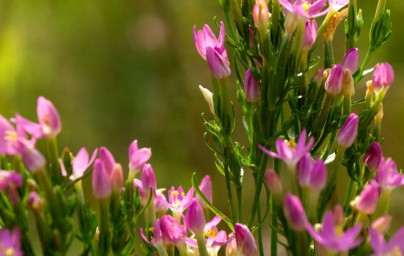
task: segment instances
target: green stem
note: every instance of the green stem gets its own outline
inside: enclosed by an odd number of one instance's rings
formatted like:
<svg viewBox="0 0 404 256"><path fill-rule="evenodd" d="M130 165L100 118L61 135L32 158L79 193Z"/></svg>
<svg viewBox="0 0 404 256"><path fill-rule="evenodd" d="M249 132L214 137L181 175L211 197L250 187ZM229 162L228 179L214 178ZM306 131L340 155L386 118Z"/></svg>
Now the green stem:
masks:
<svg viewBox="0 0 404 256"><path fill-rule="evenodd" d="M199 232L201 233L196 234L196 239L198 244L198 248L199 254L201 256L209 256L209 254L208 254L205 242L205 239L203 231Z"/></svg>
<svg viewBox="0 0 404 256"><path fill-rule="evenodd" d="M278 255L277 251L278 245L278 241L277 243L278 238L277 229L278 217L278 213L276 203L274 198L272 195L272 207L271 214L272 212L271 221L271 255Z"/></svg>
<svg viewBox="0 0 404 256"><path fill-rule="evenodd" d="M59 158L59 154L57 141L56 137L50 137L48 138L47 139L47 145L48 163L50 163L50 167L49 169L51 172L52 181L53 181L59 184L63 178L62 175L60 166L58 158Z"/></svg>
<svg viewBox="0 0 404 256"><path fill-rule="evenodd" d="M364 60L358 71L354 74L354 80L356 85L360 80L361 80L363 76L363 72L364 72L367 65L370 60L371 56L372 58L373 51L369 48L367 52Z"/></svg>
<svg viewBox="0 0 404 256"><path fill-rule="evenodd" d="M109 230L109 219L108 200L106 199L101 199L100 202L100 229L98 249L98 254L101 255L108 255L109 247L109 235L110 237Z"/></svg>
<svg viewBox="0 0 404 256"><path fill-rule="evenodd" d="M350 179L348 186L348 188L344 202L344 212L346 213L349 206L349 202L351 201L351 197L352 191L354 184L353 179Z"/></svg>
<svg viewBox="0 0 404 256"><path fill-rule="evenodd" d="M257 212L258 226L259 224L258 228L257 233L258 231L258 244L259 252L260 256L263 256L264 254L263 243L261 219L261 206L260 201L257 205Z"/></svg>

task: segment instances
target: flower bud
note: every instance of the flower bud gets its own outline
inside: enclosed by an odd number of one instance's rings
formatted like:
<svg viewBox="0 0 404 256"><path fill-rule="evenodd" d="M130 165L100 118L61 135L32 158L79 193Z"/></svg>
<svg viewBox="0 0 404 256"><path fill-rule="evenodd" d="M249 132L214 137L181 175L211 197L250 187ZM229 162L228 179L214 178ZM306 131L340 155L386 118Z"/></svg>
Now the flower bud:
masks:
<svg viewBox="0 0 404 256"><path fill-rule="evenodd" d="M310 180L310 184L311 188L315 191L321 191L325 187L327 180L327 173L326 168L324 162L320 159L318 159L314 164L311 171Z"/></svg>
<svg viewBox="0 0 404 256"><path fill-rule="evenodd" d="M213 48L220 45L224 48L225 38L225 30L223 22L222 23L221 21L219 38L216 38L216 37L208 25L204 25L203 29L200 30L196 32L196 26L193 27L193 32L195 45L198 52L204 60L207 60L207 48Z"/></svg>
<svg viewBox="0 0 404 256"><path fill-rule="evenodd" d="M375 220L371 225L372 228L376 230L380 233L384 235L387 234L388 231L390 227L392 218L390 215L384 215Z"/></svg>
<svg viewBox="0 0 404 256"><path fill-rule="evenodd" d="M259 83L255 78L251 69L247 69L246 73L245 71L244 83L244 87L245 97L247 101L252 102L256 102L259 100L260 92Z"/></svg>
<svg viewBox="0 0 404 256"><path fill-rule="evenodd" d="M37 101L37 112L38 120L42 128L43 135L46 137L52 137L57 135L61 130L61 121L58 112L52 103L44 97L40 96Z"/></svg>
<svg viewBox="0 0 404 256"><path fill-rule="evenodd" d="M278 175L274 170L270 169L267 169L264 175L266 185L267 185L275 197L280 198L282 194L283 188L282 183Z"/></svg>
<svg viewBox="0 0 404 256"><path fill-rule="evenodd" d="M302 187L310 187L310 177L313 164L311 159L311 155L308 153L306 153L299 161L296 166L296 172L299 184Z"/></svg>
<svg viewBox="0 0 404 256"><path fill-rule="evenodd" d="M344 223L345 217L344 210L342 206L338 204L338 205L335 206L332 213L335 225L340 226L342 226Z"/></svg>
<svg viewBox="0 0 404 256"><path fill-rule="evenodd" d="M292 12L289 12L286 17L286 19L284 25L285 29L285 33L290 36L293 34L297 27L298 23L298 18L296 14Z"/></svg>
<svg viewBox="0 0 404 256"><path fill-rule="evenodd" d="M211 92L207 89L200 85L199 84L199 88L203 96L208 104L210 110L213 115L215 114L214 109L213 96L212 92Z"/></svg>
<svg viewBox="0 0 404 256"><path fill-rule="evenodd" d="M196 199L192 199L192 200L188 208L186 216L186 220L188 227L193 233L198 234L203 233L203 230L205 226L206 222L202 207L199 204Z"/></svg>
<svg viewBox="0 0 404 256"><path fill-rule="evenodd" d="M356 138L358 130L358 126L359 118L356 114L352 113L348 117L338 134L337 139L339 145L345 148L347 148L351 146Z"/></svg>
<svg viewBox="0 0 404 256"><path fill-rule="evenodd" d="M376 185L371 183L371 184L366 185L359 196L358 196L351 202L351 206L356 210L364 214L370 215L370 214L374 213L375 210L380 196L380 188Z"/></svg>
<svg viewBox="0 0 404 256"><path fill-rule="evenodd" d="M146 164L143 166L142 173L142 186L146 194L151 189L154 191L156 188L156 181L155 174L151 165L150 164Z"/></svg>
<svg viewBox="0 0 404 256"><path fill-rule="evenodd" d="M382 148L378 142L373 142L369 148L368 149L363 160L363 161L367 166L370 170L377 170L382 160L383 156Z"/></svg>
<svg viewBox="0 0 404 256"><path fill-rule="evenodd" d="M235 227L235 236L237 247L238 252L242 255L251 256L253 256L257 254L257 249L254 237L253 236L247 226L236 222Z"/></svg>
<svg viewBox="0 0 404 256"><path fill-rule="evenodd" d="M99 158L102 162L107 173L109 175L111 174L115 166L115 160L111 152L105 147L101 147L100 150L100 154Z"/></svg>
<svg viewBox="0 0 404 256"><path fill-rule="evenodd" d="M165 215L161 217L160 225L162 237L165 244L172 244L176 245L177 244L184 243L186 238L186 232L179 222L169 215Z"/></svg>
<svg viewBox="0 0 404 256"><path fill-rule="evenodd" d="M331 95L335 95L339 94L342 90L343 74L343 69L341 65L339 64L335 64L331 69L325 83L325 89L327 93Z"/></svg>
<svg viewBox="0 0 404 256"><path fill-rule="evenodd" d="M305 27L303 36L302 47L303 50L308 51L312 47L316 40L317 36L317 24L315 20L314 19L312 20L307 20L305 23Z"/></svg>
<svg viewBox="0 0 404 256"><path fill-rule="evenodd" d="M19 139L18 141L19 149L20 152L25 166L29 171L34 173L41 170L45 167L46 161L43 155L31 144L27 141L23 139Z"/></svg>
<svg viewBox="0 0 404 256"><path fill-rule="evenodd" d="M376 92L382 90L382 89L387 90L394 81L394 77L395 77L393 68L392 67L389 63L385 62L376 65L372 78L373 84L374 89Z"/></svg>
<svg viewBox="0 0 404 256"><path fill-rule="evenodd" d="M201 182L199 186L199 188L208 201L211 203L213 202L212 193L212 185L211 178L209 175L205 175ZM198 195L197 194L196 199L202 208L206 209L207 208L206 204L202 201Z"/></svg>
<svg viewBox="0 0 404 256"><path fill-rule="evenodd" d="M141 148L139 149L137 144L137 140L134 140L131 144L129 148L129 168L132 172L136 172L137 173L150 158L151 156L151 149L149 148Z"/></svg>
<svg viewBox="0 0 404 256"><path fill-rule="evenodd" d="M268 28L270 20L271 15L268 8L268 4L263 0L258 0L255 4L253 8L253 15L254 24L258 30L262 33L266 31Z"/></svg>
<svg viewBox="0 0 404 256"><path fill-rule="evenodd" d="M226 246L226 251L225 255L228 256L238 256L237 250L237 246L236 239L233 239L229 241Z"/></svg>
<svg viewBox="0 0 404 256"><path fill-rule="evenodd" d="M353 73L357 70L358 66L358 49L356 48L351 48L346 52L343 63L342 65L344 69L348 69L351 73Z"/></svg>
<svg viewBox="0 0 404 256"><path fill-rule="evenodd" d="M284 203L284 208L285 214L288 219L290 224L295 230L299 231L303 231L305 228L308 222L307 217L301 202L299 198L289 193L288 193L285 198Z"/></svg>
<svg viewBox="0 0 404 256"><path fill-rule="evenodd" d="M230 76L231 72L229 65L229 61L227 55L227 53L225 49L223 51L220 47L210 48L210 47L206 49L206 54L207 62L213 75L214 76L218 79L221 79Z"/></svg>
<svg viewBox="0 0 404 256"><path fill-rule="evenodd" d="M94 164L92 176L92 182L93 194L95 198L99 199L103 199L108 198L111 194L111 186L110 179L102 160L100 159L96 159Z"/></svg>
<svg viewBox="0 0 404 256"><path fill-rule="evenodd" d="M42 209L45 203L44 201L37 192L31 192L29 195L28 200L27 202L30 209L37 213L39 213Z"/></svg>
<svg viewBox="0 0 404 256"><path fill-rule="evenodd" d="M345 97L348 98L352 97L355 93L354 79L353 78L351 71L348 69L344 69L343 77L342 90Z"/></svg>
<svg viewBox="0 0 404 256"><path fill-rule="evenodd" d="M119 164L115 164L115 166L112 173L111 174L110 178L111 182L111 187L112 191L118 193L122 191L123 185L123 173L122 166Z"/></svg>

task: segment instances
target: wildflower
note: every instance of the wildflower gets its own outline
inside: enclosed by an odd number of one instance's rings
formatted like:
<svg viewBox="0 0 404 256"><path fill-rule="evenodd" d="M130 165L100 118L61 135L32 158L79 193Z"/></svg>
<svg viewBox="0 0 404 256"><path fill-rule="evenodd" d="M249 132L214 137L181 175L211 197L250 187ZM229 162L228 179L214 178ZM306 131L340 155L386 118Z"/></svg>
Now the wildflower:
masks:
<svg viewBox="0 0 404 256"><path fill-rule="evenodd" d="M343 69L341 64L335 64L331 69L328 76L326 81L325 82L325 89L327 93L331 95L335 95L339 94L342 90L343 74Z"/></svg>
<svg viewBox="0 0 404 256"><path fill-rule="evenodd" d="M96 159L94 164L92 176L92 182L93 194L95 198L102 199L108 198L111 194L111 184L109 175L106 170L105 166L102 160L100 159Z"/></svg>
<svg viewBox="0 0 404 256"><path fill-rule="evenodd" d="M28 141L23 139L19 139L18 141L19 151L22 157L25 166L29 171L34 173L39 171L43 169L45 167L46 161L43 155Z"/></svg>
<svg viewBox="0 0 404 256"><path fill-rule="evenodd" d="M286 142L277 137L276 141L276 145L277 153L272 152L263 147L264 146L259 145L259 148L265 153L272 157L283 160L290 168L294 168L299 160L308 152L310 151L314 143L314 139L310 138L306 145L306 138L307 134L304 128L300 135L297 145L293 145L293 142Z"/></svg>
<svg viewBox="0 0 404 256"><path fill-rule="evenodd" d="M168 202L167 207L171 209L174 213L174 214L181 215L183 211L187 209L190 204L193 197L194 191L192 187L185 195L182 186L179 186L177 190L173 187L171 187L168 191Z"/></svg>
<svg viewBox="0 0 404 256"><path fill-rule="evenodd" d="M374 141L368 149L364 158L363 157L363 162L367 165L369 169L374 170L378 169L383 157L382 149L379 143Z"/></svg>
<svg viewBox="0 0 404 256"><path fill-rule="evenodd" d="M307 51L312 47L316 40L317 36L317 24L315 20L307 20L305 23L305 27L303 36L302 47L303 50Z"/></svg>
<svg viewBox="0 0 404 256"><path fill-rule="evenodd" d="M348 69L351 73L353 73L357 70L358 66L358 49L356 48L352 48L348 50L345 55L342 66L344 69Z"/></svg>
<svg viewBox="0 0 404 256"><path fill-rule="evenodd" d="M231 72L229 65L229 61L228 59L226 49L222 50L222 47L217 47L213 48L208 48L206 49L207 55L207 61L212 73L217 79L221 79L230 76Z"/></svg>
<svg viewBox="0 0 404 256"><path fill-rule="evenodd" d="M356 138L358 130L358 128L359 116L353 113L349 115L344 124L341 128L338 134L337 139L339 145L345 148L347 148L351 146Z"/></svg>
<svg viewBox="0 0 404 256"><path fill-rule="evenodd" d="M45 202L37 192L31 192L28 197L27 203L28 203L30 209L37 213L39 213L42 209L45 204Z"/></svg>
<svg viewBox="0 0 404 256"><path fill-rule="evenodd" d="M309 188L315 191L321 191L325 187L327 179L327 175L326 168L323 161L319 159L313 164L309 152L297 163L296 171L298 179L300 186Z"/></svg>
<svg viewBox="0 0 404 256"><path fill-rule="evenodd" d="M282 183L278 175L274 170L270 169L267 169L264 175L265 182L273 194L277 199L280 199L282 194L283 188Z"/></svg>
<svg viewBox="0 0 404 256"><path fill-rule="evenodd" d="M253 256L257 254L257 249L254 237L253 236L247 226L239 223L235 223L235 238L238 252L242 255L251 256Z"/></svg>
<svg viewBox="0 0 404 256"><path fill-rule="evenodd" d="M379 233L376 229L372 228L370 230L370 244L372 248L374 251L374 256L392 255L402 255L403 252L404 254L404 228L402 228L398 231L390 238L389 242L386 241L383 235Z"/></svg>
<svg viewBox="0 0 404 256"><path fill-rule="evenodd" d="M259 83L254 76L252 71L251 69L247 69L245 73L244 80L244 91L246 100L250 102L256 102L259 100L260 92Z"/></svg>
<svg viewBox="0 0 404 256"><path fill-rule="evenodd" d="M205 175L201 182L199 186L199 188L208 201L211 203L213 202L212 193L212 185L211 178L209 175ZM197 194L196 199L202 208L206 209L207 207L205 203L200 199L199 194L198 196Z"/></svg>
<svg viewBox="0 0 404 256"><path fill-rule="evenodd" d="M196 199L192 199L187 211L186 218L187 225L189 229L190 230L194 233L197 234L202 232L206 223L205 218L202 207L199 204Z"/></svg>
<svg viewBox="0 0 404 256"><path fill-rule="evenodd" d="M279 0L279 1L282 5L288 12L296 14L304 18L309 19L319 17L324 15L328 13L328 8L325 10L323 10L327 1L328 0Z"/></svg>
<svg viewBox="0 0 404 256"><path fill-rule="evenodd" d="M399 173L397 169L396 163L391 158L383 159L383 157L378 167L378 171L375 177L375 180L380 187L387 190L391 190L396 187L404 185L404 175L400 174Z"/></svg>
<svg viewBox="0 0 404 256"><path fill-rule="evenodd" d="M15 129L10 123L7 119L0 115L0 154L15 155L19 154L18 139L19 138L26 139L25 133L23 129ZM30 143L35 144L35 140ZM21 127L19 124L17 127Z"/></svg>
<svg viewBox="0 0 404 256"><path fill-rule="evenodd" d="M150 164L146 164L143 166L142 173L142 188L143 188L147 195L150 190L152 190L154 194L154 192L156 188L156 180L154 171L151 165Z"/></svg>
<svg viewBox="0 0 404 256"><path fill-rule="evenodd" d="M95 149L92 154L91 159L89 159L89 155L87 150L85 149L87 148L82 147L78 152L74 158L72 162L72 174L69 178L70 180L74 180L78 179L82 177L86 171L95 160L96 157L98 153L98 149ZM66 177L67 173L65 167L61 159L59 159L59 160L61 167L62 175Z"/></svg>
<svg viewBox="0 0 404 256"><path fill-rule="evenodd" d="M284 201L284 208L285 214L287 217L291 225L295 230L300 231L304 230L308 222L306 214L304 210L301 202L299 198L289 193L286 194Z"/></svg>
<svg viewBox="0 0 404 256"><path fill-rule="evenodd" d="M16 228L12 228L14 229L10 232L8 229L4 228L3 227L0 231L0 255L9 256L21 256L23 255L23 251L21 250L20 237L20 233L18 229Z"/></svg>
<svg viewBox="0 0 404 256"><path fill-rule="evenodd" d="M366 185L359 196L358 196L351 202L351 206L358 211L364 214L368 215L373 214L376 209L376 207L380 197L380 189L375 182L371 182L371 183Z"/></svg>
<svg viewBox="0 0 404 256"><path fill-rule="evenodd" d="M362 243L362 238L356 239L361 230L361 224L358 224L344 231L342 225L335 225L334 218L332 212L328 211L325 215L323 220L321 232L316 231L311 225L307 225L307 230L312 237L321 245L334 252L343 252L348 250L357 246Z"/></svg>
<svg viewBox="0 0 404 256"><path fill-rule="evenodd" d="M255 4L253 8L253 16L254 24L258 30L258 31L265 32L268 28L270 20L271 15L268 8L268 4L263 0L258 0Z"/></svg>
<svg viewBox="0 0 404 256"><path fill-rule="evenodd" d="M35 123L28 120L19 115L15 116L17 121L24 129L28 133L37 138L55 137L56 135L60 133L61 129L61 121L58 113L56 109L52 103L44 97L40 96L37 101L37 115L39 123Z"/></svg>
<svg viewBox="0 0 404 256"><path fill-rule="evenodd" d="M112 173L116 163L114 158L111 152L105 147L101 147L100 150L100 154L99 159L101 160L108 175L112 175L110 174Z"/></svg>
<svg viewBox="0 0 404 256"><path fill-rule="evenodd" d="M18 202L19 198L17 193L16 188L21 187L23 182L23 178L21 174L11 171L0 170L0 192L3 190L7 189L9 196L10 202L14 203Z"/></svg>
<svg viewBox="0 0 404 256"><path fill-rule="evenodd" d="M161 217L160 226L163 240L165 244L172 244L177 245L177 246L185 243L186 235L186 228L182 226L179 222L169 215L165 215Z"/></svg>
<svg viewBox="0 0 404 256"><path fill-rule="evenodd" d="M138 148L138 144L136 139L131 144L129 148L129 167L130 171L134 172L138 172L143 166L149 160L151 156L151 149L149 148Z"/></svg>
<svg viewBox="0 0 404 256"><path fill-rule="evenodd" d="M118 193L122 191L123 185L123 170L121 165L120 164L116 164L110 176L111 188L113 192Z"/></svg>
<svg viewBox="0 0 404 256"><path fill-rule="evenodd" d="M161 229L160 219L156 219L152 230L153 234L151 241L150 242L144 233L144 231L142 227L140 230L141 236L144 241L155 246L159 244L163 245L162 244L163 241Z"/></svg>
<svg viewBox="0 0 404 256"><path fill-rule="evenodd" d="M389 63L385 62L376 65L372 78L374 90L377 92L382 90L386 91L394 81L394 77L395 77L393 68L392 67Z"/></svg>
<svg viewBox="0 0 404 256"><path fill-rule="evenodd" d="M377 231L378 233L385 234L387 233L390 227L392 218L390 215L384 215L375 220L371 225L371 227Z"/></svg>

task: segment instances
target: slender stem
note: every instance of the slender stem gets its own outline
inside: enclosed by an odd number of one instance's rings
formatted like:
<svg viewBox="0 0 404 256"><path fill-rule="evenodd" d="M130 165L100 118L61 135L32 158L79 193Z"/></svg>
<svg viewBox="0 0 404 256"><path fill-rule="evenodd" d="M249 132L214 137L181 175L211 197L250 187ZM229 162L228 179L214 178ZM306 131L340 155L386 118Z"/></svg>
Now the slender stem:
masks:
<svg viewBox="0 0 404 256"><path fill-rule="evenodd" d="M209 256L209 254L208 254L205 242L205 238L202 230L200 233L196 234L196 239L198 244L198 248L199 254L201 256Z"/></svg>
<svg viewBox="0 0 404 256"><path fill-rule="evenodd" d="M354 184L353 179L350 179L348 186L348 188L344 202L344 211L346 214L349 204L350 200L351 202L351 197L353 186Z"/></svg>
<svg viewBox="0 0 404 256"><path fill-rule="evenodd" d="M260 202L258 202L257 207L257 220L260 226L259 226L257 231L258 233L258 246L260 255L263 256L264 254L263 243L262 230L260 222L261 224L261 206Z"/></svg>
<svg viewBox="0 0 404 256"><path fill-rule="evenodd" d="M238 217L238 222L242 223L242 186L238 186L236 189L237 195Z"/></svg>
<svg viewBox="0 0 404 256"><path fill-rule="evenodd" d="M100 231L98 249L99 249L98 254L101 255L108 255L109 247L109 236L110 236L108 228L109 228L109 215L108 204L107 199L101 199L100 202Z"/></svg>
<svg viewBox="0 0 404 256"><path fill-rule="evenodd" d="M367 52L364 60L358 71L354 74L354 80L356 85L362 78L363 76L363 73L367 65L370 60L371 56L372 58L373 51L369 48Z"/></svg>
<svg viewBox="0 0 404 256"><path fill-rule="evenodd" d="M58 181L55 183L60 183L63 177L62 176L61 170L58 158L59 158L59 154L57 141L56 137L49 137L51 138L47 138L47 144L48 162L50 163L50 167L49 169L51 172L52 181Z"/></svg>
<svg viewBox="0 0 404 256"><path fill-rule="evenodd" d="M274 198L272 195L272 205L271 214L272 212L271 221L271 255L278 255L277 251L278 245L277 241L278 239L277 229L278 217L278 213L276 203Z"/></svg>

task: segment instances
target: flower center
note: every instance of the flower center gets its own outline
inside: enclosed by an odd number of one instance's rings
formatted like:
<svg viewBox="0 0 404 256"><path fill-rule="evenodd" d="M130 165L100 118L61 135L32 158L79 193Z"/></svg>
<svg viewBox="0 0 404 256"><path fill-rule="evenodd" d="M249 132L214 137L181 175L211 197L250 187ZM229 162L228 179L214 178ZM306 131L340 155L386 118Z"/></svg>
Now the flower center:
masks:
<svg viewBox="0 0 404 256"><path fill-rule="evenodd" d="M215 238L217 234L217 229L218 228L214 227L205 232L206 237L210 238L212 238L210 237Z"/></svg>
<svg viewBox="0 0 404 256"><path fill-rule="evenodd" d="M10 130L6 130L5 133L4 139L7 141L13 142L17 141L17 135L16 131Z"/></svg>
<svg viewBox="0 0 404 256"><path fill-rule="evenodd" d="M302 3L302 7L307 14L309 11L309 7L310 9L311 5L309 2L305 1Z"/></svg>
<svg viewBox="0 0 404 256"><path fill-rule="evenodd" d="M343 228L339 226L337 227L336 227L334 231L337 237L341 237L344 233L343 229L341 229Z"/></svg>
<svg viewBox="0 0 404 256"><path fill-rule="evenodd" d="M393 249L388 255L393 256L401 256L404 254L402 254L400 249L399 246L396 245Z"/></svg>
<svg viewBox="0 0 404 256"><path fill-rule="evenodd" d="M15 251L14 248L8 248L8 249L4 251L5 255L10 256L14 255Z"/></svg>

